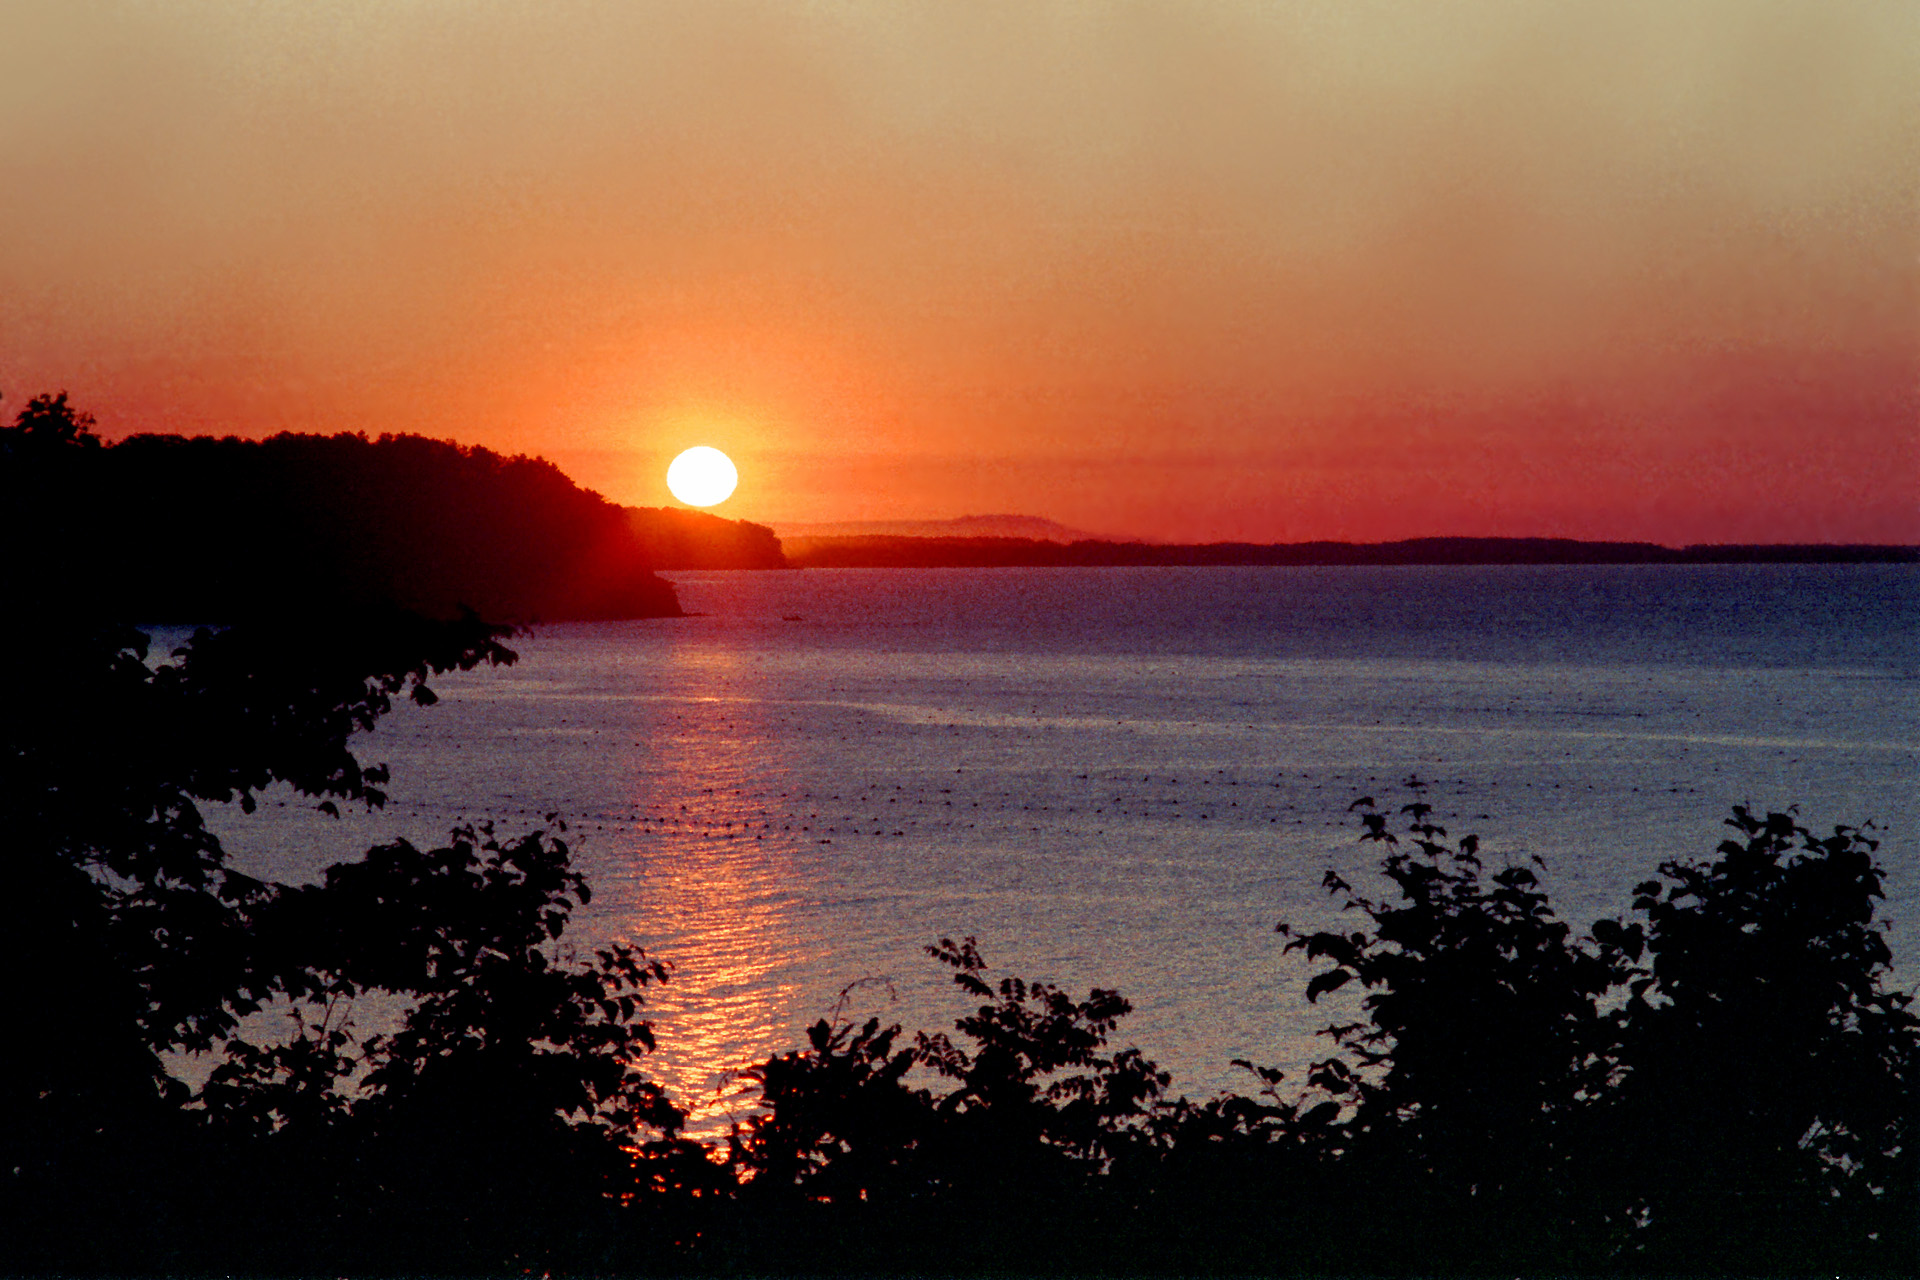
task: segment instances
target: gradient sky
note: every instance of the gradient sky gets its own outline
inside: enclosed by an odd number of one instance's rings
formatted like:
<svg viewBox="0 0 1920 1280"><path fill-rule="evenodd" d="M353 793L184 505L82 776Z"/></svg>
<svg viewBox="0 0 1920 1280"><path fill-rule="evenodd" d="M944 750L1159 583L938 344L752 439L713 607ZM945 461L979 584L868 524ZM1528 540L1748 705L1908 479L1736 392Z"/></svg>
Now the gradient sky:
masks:
<svg viewBox="0 0 1920 1280"><path fill-rule="evenodd" d="M64 387L105 432L415 431L547 458L617 502L665 505L665 463L690 443L716 444L739 461L742 486L719 514L776 522L1028 512L1097 531L1197 540L1484 534L1697 541L1920 541L1920 4L1700 3L638 4L429 1L0 3L0 411Z"/></svg>

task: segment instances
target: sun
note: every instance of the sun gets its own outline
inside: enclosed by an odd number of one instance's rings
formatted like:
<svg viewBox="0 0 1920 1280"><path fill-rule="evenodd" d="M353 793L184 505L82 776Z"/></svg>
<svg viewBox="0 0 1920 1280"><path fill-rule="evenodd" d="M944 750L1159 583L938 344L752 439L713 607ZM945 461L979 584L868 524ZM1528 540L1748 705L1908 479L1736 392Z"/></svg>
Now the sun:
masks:
<svg viewBox="0 0 1920 1280"><path fill-rule="evenodd" d="M707 446L695 446L679 454L669 466L666 477L668 487L675 498L688 506L703 507L715 505L727 499L734 491L738 482L738 472L732 461L720 450Z"/></svg>

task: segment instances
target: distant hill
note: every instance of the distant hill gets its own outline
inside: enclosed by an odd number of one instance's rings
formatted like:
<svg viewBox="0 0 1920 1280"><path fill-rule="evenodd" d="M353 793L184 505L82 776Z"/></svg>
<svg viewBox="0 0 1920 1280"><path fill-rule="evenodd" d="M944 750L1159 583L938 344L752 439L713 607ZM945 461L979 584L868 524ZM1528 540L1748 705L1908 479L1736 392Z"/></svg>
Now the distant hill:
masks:
<svg viewBox="0 0 1920 1280"><path fill-rule="evenodd" d="M470 609L492 622L519 622L677 616L681 612L671 585L651 572L647 547L625 510L577 486L549 462L409 435L279 435L263 441L142 434L105 448L87 432L34 431L18 426L0 430L0 532L9 547L0 588L14 608L82 610L145 623L216 623L253 615L399 607L439 617Z"/></svg>
<svg viewBox="0 0 1920 1280"><path fill-rule="evenodd" d="M790 567L780 540L768 526L726 519L704 512L678 508L627 508L622 508L640 544L646 561L655 569L778 569Z"/></svg>
<svg viewBox="0 0 1920 1280"><path fill-rule="evenodd" d="M795 539L785 543L789 560L801 567L1341 566L1402 565L1771 563L1920 562L1920 548L1900 546L1801 545L1743 545L1670 548L1650 543L1583 542L1570 539L1428 538L1369 544L1318 542L1283 544L1152 544L1090 540L1068 543L1005 537L864 537Z"/></svg>
<svg viewBox="0 0 1920 1280"><path fill-rule="evenodd" d="M822 523L781 523L773 527L783 543L797 543L826 538L889 537L940 538L1012 538L1061 543L1102 539L1102 535L1069 527L1052 520L1033 516L1001 514L997 515L971 515L941 520L862 521Z"/></svg>

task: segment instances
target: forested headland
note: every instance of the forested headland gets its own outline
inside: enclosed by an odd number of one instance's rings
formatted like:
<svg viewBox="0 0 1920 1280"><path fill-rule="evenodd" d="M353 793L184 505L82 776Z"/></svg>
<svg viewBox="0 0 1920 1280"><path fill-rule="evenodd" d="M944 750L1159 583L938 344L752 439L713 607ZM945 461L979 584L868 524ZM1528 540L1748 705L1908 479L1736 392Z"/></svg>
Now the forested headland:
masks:
<svg viewBox="0 0 1920 1280"><path fill-rule="evenodd" d="M644 548L648 562L658 569L781 569L790 567L780 540L769 527L745 521L725 519L709 513L678 508L625 508L629 523Z"/></svg>
<svg viewBox="0 0 1920 1280"><path fill-rule="evenodd" d="M1736 808L1717 849L1648 851L1646 878L1610 918L1561 920L1535 866L1485 855L1477 835L1443 830L1411 778L1403 795L1356 797L1342 819L1380 860L1379 895L1328 874L1340 930L1277 930L1272 942L1312 962L1299 998L1326 1011L1323 1054L1300 1078L1248 1061L1243 1092L1196 1100L1125 1039L1126 996L995 971L990 940L930 938L927 950L975 1006L952 1027L913 1029L824 1017L800 1044L748 1069L758 1102L723 1143L690 1139L683 1106L648 1075L650 992L673 977L668 958L618 944L577 955L567 926L592 889L573 867L564 820L514 832L476 822L429 849L395 839L300 885L256 879L235 867L203 813L284 783L318 807L383 804L388 777L353 741L403 698L430 705L436 675L514 662L508 628L469 614L263 608L161 655L120 618L52 607L64 583L22 576L24 613L0 635L14 687L0 705L1 855L0 1272L24 1274L1492 1274L1911 1274L1920 1244L1920 1020L1892 981L1873 831ZM74 433L28 446L95 453Z"/></svg>
<svg viewBox="0 0 1920 1280"><path fill-rule="evenodd" d="M409 435L279 435L263 440L142 434L105 446L63 395L34 398L0 434L0 516L10 552L0 590L11 601L157 623L223 622L265 614L391 608L449 618L464 610L501 623L678 616L674 590L654 569L783 565L772 531L693 511L624 509L578 486L547 461Z"/></svg>

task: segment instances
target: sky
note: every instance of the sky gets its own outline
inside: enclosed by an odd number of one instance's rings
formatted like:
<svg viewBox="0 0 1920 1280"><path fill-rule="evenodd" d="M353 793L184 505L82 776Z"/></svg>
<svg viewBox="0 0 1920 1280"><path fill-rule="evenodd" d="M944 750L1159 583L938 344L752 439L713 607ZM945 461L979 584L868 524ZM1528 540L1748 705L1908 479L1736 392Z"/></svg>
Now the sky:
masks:
<svg viewBox="0 0 1920 1280"><path fill-rule="evenodd" d="M693 443L732 454L742 483L718 514L772 523L1030 513L1096 532L1181 540L1507 535L1697 542L1920 542L1920 4L1867 2L1263 3L490 3L485 0L0 2L0 413L64 388L104 433L416 432L545 458L618 503L667 506L666 463Z"/></svg>

